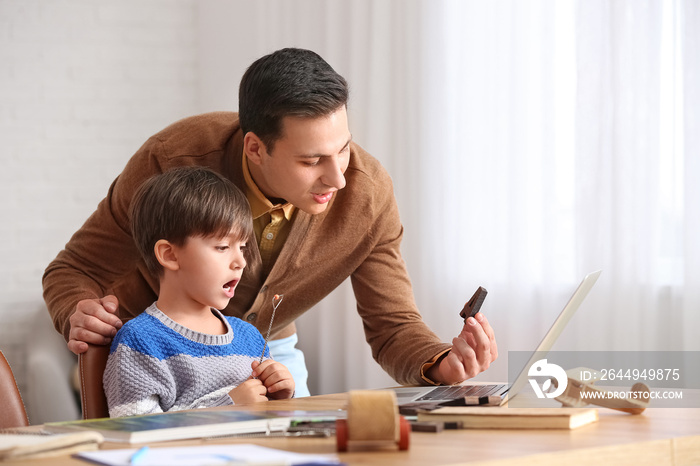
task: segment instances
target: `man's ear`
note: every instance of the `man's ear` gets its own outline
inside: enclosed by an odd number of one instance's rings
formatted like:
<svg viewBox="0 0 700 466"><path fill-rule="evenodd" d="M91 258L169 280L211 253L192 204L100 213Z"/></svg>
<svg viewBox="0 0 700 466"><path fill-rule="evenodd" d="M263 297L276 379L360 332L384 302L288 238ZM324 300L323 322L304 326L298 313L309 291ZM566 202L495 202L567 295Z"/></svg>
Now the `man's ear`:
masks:
<svg viewBox="0 0 700 466"><path fill-rule="evenodd" d="M177 251L175 245L164 239L158 240L154 246L155 257L164 269L174 271L179 269L179 265L177 257Z"/></svg>
<svg viewBox="0 0 700 466"><path fill-rule="evenodd" d="M249 162L250 162L256 165L260 165L263 159L263 155L267 154L265 145L259 137L255 133L251 132L247 132L244 137L244 154L247 155Z"/></svg>

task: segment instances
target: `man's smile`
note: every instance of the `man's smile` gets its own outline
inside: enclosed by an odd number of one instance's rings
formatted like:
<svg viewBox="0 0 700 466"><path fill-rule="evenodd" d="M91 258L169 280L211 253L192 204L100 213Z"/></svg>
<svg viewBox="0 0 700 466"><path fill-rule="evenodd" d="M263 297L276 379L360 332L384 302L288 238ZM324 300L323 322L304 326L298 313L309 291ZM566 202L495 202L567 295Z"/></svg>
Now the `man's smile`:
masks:
<svg viewBox="0 0 700 466"><path fill-rule="evenodd" d="M322 193L323 194L312 193L312 195L314 199L317 203L322 204L328 203L331 199L335 191L328 191L330 192Z"/></svg>

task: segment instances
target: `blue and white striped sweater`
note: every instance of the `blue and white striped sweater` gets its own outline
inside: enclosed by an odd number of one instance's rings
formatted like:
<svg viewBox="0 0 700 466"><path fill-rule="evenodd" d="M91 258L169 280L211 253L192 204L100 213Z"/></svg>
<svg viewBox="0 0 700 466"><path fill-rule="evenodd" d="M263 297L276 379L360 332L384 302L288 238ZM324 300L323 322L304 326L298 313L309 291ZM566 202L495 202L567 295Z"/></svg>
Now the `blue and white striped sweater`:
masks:
<svg viewBox="0 0 700 466"><path fill-rule="evenodd" d="M110 415L114 417L233 404L228 392L251 376L251 362L260 358L264 345L264 338L255 327L235 317L222 316L219 311L213 310L227 324L228 332L222 335L212 335L196 332L175 322L157 309L154 303L140 315L125 324L113 340L103 379ZM264 356L269 357L269 349Z"/></svg>

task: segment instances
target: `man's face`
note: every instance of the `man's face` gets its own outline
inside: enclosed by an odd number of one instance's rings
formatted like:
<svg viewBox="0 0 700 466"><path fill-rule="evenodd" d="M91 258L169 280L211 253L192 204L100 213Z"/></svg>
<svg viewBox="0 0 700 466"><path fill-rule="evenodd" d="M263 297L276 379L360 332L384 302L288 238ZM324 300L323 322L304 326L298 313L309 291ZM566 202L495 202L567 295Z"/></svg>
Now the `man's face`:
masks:
<svg viewBox="0 0 700 466"><path fill-rule="evenodd" d="M344 175L349 163L351 135L348 126L346 107L342 107L328 116L314 118L284 117L282 124L282 136L275 143L271 154L262 143L254 144L246 143L246 152L249 156L251 175L262 192L269 198L283 199L309 214L317 214L323 212L334 195L346 185ZM256 138L253 134L249 133L245 136Z"/></svg>

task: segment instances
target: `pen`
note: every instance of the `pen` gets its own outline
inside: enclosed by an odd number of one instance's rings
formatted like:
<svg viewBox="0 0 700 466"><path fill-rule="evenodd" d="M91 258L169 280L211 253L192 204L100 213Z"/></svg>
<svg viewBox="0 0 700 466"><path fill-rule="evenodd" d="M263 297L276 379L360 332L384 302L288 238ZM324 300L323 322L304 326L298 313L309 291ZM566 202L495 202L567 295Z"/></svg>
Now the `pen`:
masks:
<svg viewBox="0 0 700 466"><path fill-rule="evenodd" d="M144 446L136 451L130 458L129 462L131 463L129 464L138 464L143 461L143 460L147 453L149 449L149 447L148 446Z"/></svg>

